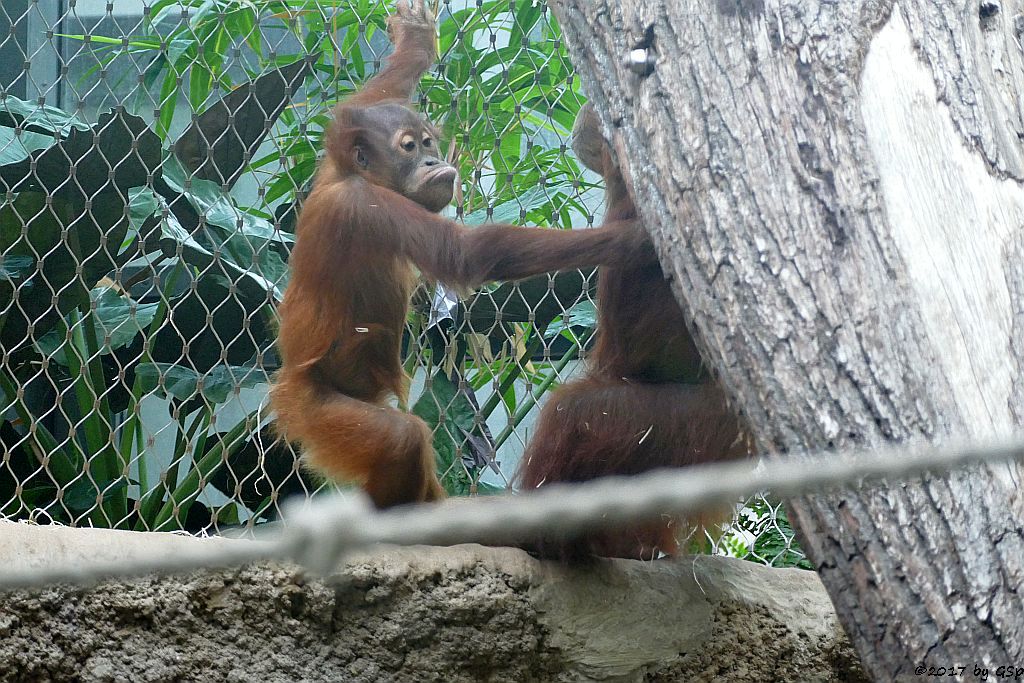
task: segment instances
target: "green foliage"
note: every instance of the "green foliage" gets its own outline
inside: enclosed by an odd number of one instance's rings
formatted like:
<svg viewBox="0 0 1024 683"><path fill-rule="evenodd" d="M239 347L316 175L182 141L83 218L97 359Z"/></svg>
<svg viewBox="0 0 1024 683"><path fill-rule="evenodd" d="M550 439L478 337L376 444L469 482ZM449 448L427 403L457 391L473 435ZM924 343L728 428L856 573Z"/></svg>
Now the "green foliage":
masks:
<svg viewBox="0 0 1024 683"><path fill-rule="evenodd" d="M143 67L136 99L90 123L73 114L0 95L0 223L0 341L10 358L0 371L0 438L13 454L11 470L0 475L0 499L12 502L1 513L17 516L35 508L63 522L142 528L190 528L263 514L270 506L267 489L283 492L296 485L295 468L270 466L253 445L262 432L252 414L224 430L216 426L217 409L243 388L265 381L273 338L273 306L283 292L296 209L314 173L331 106L374 71L388 46L384 32L389 3L378 0L157 0L135 36L62 36L88 42L104 68L119 59ZM564 148L582 99L547 9L531 0L488 0L440 20L441 63L423 82L422 108L446 133L445 154L461 171L459 212L468 224L496 220L568 227L573 215L589 214L578 193L591 187ZM532 361L547 328L571 303L587 299L592 281L575 273L483 290L452 313L484 336L450 324L428 325L429 306L418 306L411 319L410 358L427 364L433 376L412 409L434 426L439 465L449 492L462 495L492 490L479 480L494 452L547 390L580 344L575 334L553 360ZM139 403L149 394L169 400L175 440L170 467L152 482ZM207 510L196 500L206 485L242 499L218 510ZM510 415L509 426L495 439L483 423L499 406ZM261 491L234 471L259 465L270 481ZM236 199L239 181L261 188L257 206L244 206ZM574 313L550 337L570 327L584 337L593 320ZM498 388L480 407L474 393L489 384ZM523 378L535 388L522 400L512 388ZM151 127L139 116L154 112L159 114Z"/></svg>
<svg viewBox="0 0 1024 683"><path fill-rule="evenodd" d="M217 121L215 102L227 101L234 92L239 64L247 80L271 74L304 94L304 99L280 110L235 115L234 123L276 121L274 150L253 161L250 168L264 180L266 203L291 202L312 178L331 107L373 72L365 57L377 62L388 44L383 32L391 3L380 0L339 1L333 0L165 0L154 3L143 33L125 42L111 36L106 45L106 63L123 56L147 62L143 75L148 91L140 94L140 110L148 110L154 94L161 113L155 130L163 139L170 136L180 97L187 100L188 110ZM531 0L488 0L441 18L439 28L440 65L424 79L422 110L443 129L447 155L460 170L463 200L461 210L466 215L505 204L515 212L508 218L543 225L566 223L572 212L588 213L577 199L581 173L575 161L564 154L566 141L583 98L561 44L559 31L545 7ZM205 140L217 140L224 126L209 125L200 140L181 139L194 152L181 157L206 158ZM274 50L263 44L260 35L293 35L293 53L281 53L286 41L275 40ZM312 78L293 70L298 63L309 67ZM233 52L245 57L227 62L223 56ZM184 7L188 20L177 21Z"/></svg>
<svg viewBox="0 0 1024 683"><path fill-rule="evenodd" d="M719 544L732 556L742 559L746 559L776 567L795 567L803 569L814 569L801 550L782 504L765 497L759 497L740 511L735 525L720 539Z"/></svg>
<svg viewBox="0 0 1024 683"><path fill-rule="evenodd" d="M310 490L287 453L262 447L275 439L257 412L218 426L219 410L240 391L264 383L273 364L273 305L282 298L297 208L314 175L331 106L375 71L388 44L383 34L390 0L155 0L137 36L88 36L102 68L119 59L143 67L136 100L89 123L77 115L0 94L0 348L0 441L9 455L0 471L0 514L16 517L41 511L56 521L144 529L198 529L269 518L278 496ZM534 0L482 0L439 21L440 64L422 82L421 108L444 131L443 152L461 172L457 212L469 226L493 220L568 228L575 217L592 215L579 197L593 185L565 149L582 97L547 8ZM454 496L497 492L482 480L496 451L513 433L591 337L596 322L590 274L564 273L481 289L451 312L451 319L432 323L430 295L418 299L410 316L407 370L418 364L429 377L411 409L432 426L443 485ZM743 509L737 526L719 540L728 553L755 561L810 569L781 505L760 499ZM154 481L139 407L147 395L167 400L174 440L170 462ZM209 486L232 500L214 510L198 501ZM499 408L508 415L507 427L492 436L485 422ZM241 183L259 188L255 207L239 203ZM482 404L476 394L492 389Z"/></svg>
<svg viewBox="0 0 1024 683"><path fill-rule="evenodd" d="M202 179L202 166L187 173L175 155L141 119L121 110L104 114L91 126L72 116L7 97L0 104L0 139L12 140L0 165L0 182L11 191L0 205L0 250L3 254L0 298L4 303L0 341L11 358L0 373L4 410L17 418L4 424L2 439L23 461L0 481L9 516L39 507L59 521L74 523L87 516L93 524L173 528L185 523L187 508L203 487L202 477L177 481L176 471L159 487L149 487L138 402L148 394L165 394L180 402L178 443L173 468L188 454L201 455L217 408L239 389L267 379L249 360L271 345L272 302L280 298L286 272L285 259L291 238L276 232L266 220L239 207L225 185ZM268 88L264 77L235 89L267 111L283 109L284 88ZM217 460L208 453L190 471L218 468L244 438L218 439ZM237 178L242 158L224 152L215 171ZM186 340L201 341L201 333L227 341L188 353ZM179 506L173 515L165 511L164 494ZM187 140L206 121L200 118L182 137ZM135 454L138 479L129 480Z"/></svg>
<svg viewBox="0 0 1024 683"><path fill-rule="evenodd" d="M489 438L476 419L477 409L468 387L462 382L453 381L443 372L437 372L429 378L427 387L412 409L413 413L435 427L433 444L437 455L438 467L444 487L451 495L468 495L478 493L493 493L500 490L479 481L480 470L491 461Z"/></svg>

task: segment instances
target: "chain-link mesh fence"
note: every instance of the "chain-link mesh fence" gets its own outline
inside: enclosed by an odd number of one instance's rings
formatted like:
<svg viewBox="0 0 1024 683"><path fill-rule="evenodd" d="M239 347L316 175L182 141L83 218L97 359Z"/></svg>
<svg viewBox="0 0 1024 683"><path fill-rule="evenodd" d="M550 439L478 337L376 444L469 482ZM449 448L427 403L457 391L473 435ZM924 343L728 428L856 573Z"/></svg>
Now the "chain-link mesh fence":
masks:
<svg viewBox="0 0 1024 683"><path fill-rule="evenodd" d="M274 437L265 405L268 380L276 368L274 309L286 284L297 209L312 179L331 105L377 69L390 47L384 27L390 3L354 0L6 0L0 6L0 405L1 409L0 515L18 519L133 529L229 532L274 519L285 496L314 494L321 486L300 469L296 453ZM444 133L446 157L461 171L461 186L449 214L470 224L496 220L563 227L598 223L602 213L600 179L581 168L568 149L569 130L584 98L546 5L534 0L444 0L438 4L441 60L424 80L419 105ZM594 274L576 272L484 288L464 301L440 286L417 290L403 348L413 383L409 408L433 426L444 486L455 495L505 491L545 392L579 370L594 328ZM785 566L804 562L779 503L759 496L739 507L733 525L707 545L718 551Z"/></svg>

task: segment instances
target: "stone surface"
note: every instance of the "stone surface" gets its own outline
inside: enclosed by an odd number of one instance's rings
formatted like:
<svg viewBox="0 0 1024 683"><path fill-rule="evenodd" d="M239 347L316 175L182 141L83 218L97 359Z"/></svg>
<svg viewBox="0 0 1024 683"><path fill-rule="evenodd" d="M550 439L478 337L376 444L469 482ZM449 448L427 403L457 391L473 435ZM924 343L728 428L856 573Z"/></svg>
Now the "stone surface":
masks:
<svg viewBox="0 0 1024 683"><path fill-rule="evenodd" d="M102 584L88 589L63 587L5 593L0 611L0 681L309 681L544 681L861 680L862 674L816 574L800 570L770 569L742 561L703 556L656 562L606 561L576 571L539 562L519 550L465 545L453 547L385 548L352 557L329 578L314 578L293 566L263 564L242 568ZM180 550L191 544L248 542L152 534L0 523L0 554L9 569L44 568L58 563L117 558L122 561Z"/></svg>

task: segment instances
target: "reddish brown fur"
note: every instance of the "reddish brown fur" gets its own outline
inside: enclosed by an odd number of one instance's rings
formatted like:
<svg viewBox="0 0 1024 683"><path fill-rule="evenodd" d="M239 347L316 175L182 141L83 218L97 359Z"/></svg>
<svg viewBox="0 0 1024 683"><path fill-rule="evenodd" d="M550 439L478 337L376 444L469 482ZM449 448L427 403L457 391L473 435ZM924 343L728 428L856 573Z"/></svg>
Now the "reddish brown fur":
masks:
<svg viewBox="0 0 1024 683"><path fill-rule="evenodd" d="M335 121L327 135L327 153L301 215L291 259L292 277L279 311L281 320L279 342L282 364L271 395L277 426L288 439L302 444L309 464L331 478L360 481L378 507L438 499L444 495L436 476L429 428L421 419L387 405L392 396L406 397L407 380L399 359L400 344L411 290L416 280L416 268L429 277L455 285L468 286L495 279L516 279L556 270L586 267L611 262L633 238L630 223L612 223L591 231L540 230L497 224L468 229L435 213L451 198L451 186L439 193L437 182L427 180L430 173L446 164L414 136L434 136L433 128L407 106L416 86L435 58L435 22L421 0L402 1L390 26L396 47L385 69L334 110ZM413 151L396 145L395 138L414 128Z"/></svg>
<svg viewBox="0 0 1024 683"><path fill-rule="evenodd" d="M737 417L729 410L724 394L702 369L700 356L643 226L637 222L635 208L601 134L592 108L582 109L574 131L574 149L585 164L602 174L606 183L607 221L629 221L632 241L614 264L603 267L600 274L598 334L586 377L560 387L545 404L516 477L523 490L554 482L579 482L609 475L631 475L662 467L677 467L737 457L746 452ZM593 555L648 559L677 550L674 520L667 518L644 525L569 538L547 538L528 545L541 555L577 562Z"/></svg>

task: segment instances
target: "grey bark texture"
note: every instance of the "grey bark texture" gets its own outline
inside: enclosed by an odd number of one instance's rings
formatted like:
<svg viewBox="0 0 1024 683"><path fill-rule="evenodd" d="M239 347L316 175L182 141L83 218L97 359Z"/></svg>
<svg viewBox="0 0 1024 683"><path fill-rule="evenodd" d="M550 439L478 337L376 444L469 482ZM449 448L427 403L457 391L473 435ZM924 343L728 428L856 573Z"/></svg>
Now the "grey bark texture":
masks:
<svg viewBox="0 0 1024 683"><path fill-rule="evenodd" d="M1024 264L1024 223L1021 16L1020 2L839 0L551 0L572 59L596 108L702 349L749 420L762 453L876 446L915 439L942 442L952 436L1002 437L1019 430L1024 410ZM878 680L913 678L918 666L1024 665L1022 509L1016 468L999 467L788 501L791 515L865 667Z"/></svg>
<svg viewBox="0 0 1024 683"><path fill-rule="evenodd" d="M743 561L707 556L665 562L607 561L581 572L543 564L519 550L468 546L391 548L351 558L327 579L309 577L296 567L270 565L104 584L89 589L58 586L0 596L0 681L158 682L181 681L248 683L426 681L469 683L480 681L866 681L817 576L801 569L771 569ZM196 544L250 542L92 529L38 527L0 522L0 556L12 570L65 566L87 556L130 562L155 555L187 551Z"/></svg>

